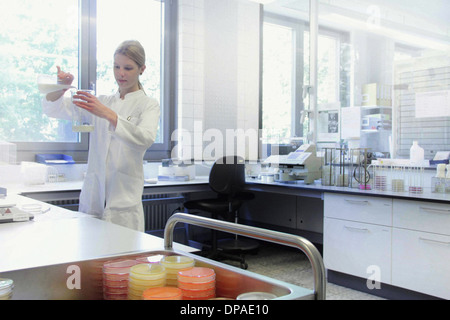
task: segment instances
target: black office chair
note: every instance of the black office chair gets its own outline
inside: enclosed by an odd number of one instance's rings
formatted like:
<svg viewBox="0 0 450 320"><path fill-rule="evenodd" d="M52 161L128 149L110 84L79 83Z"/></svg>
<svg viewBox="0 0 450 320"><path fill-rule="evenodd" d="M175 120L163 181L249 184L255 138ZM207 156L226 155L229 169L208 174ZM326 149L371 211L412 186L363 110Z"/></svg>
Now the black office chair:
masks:
<svg viewBox="0 0 450 320"><path fill-rule="evenodd" d="M213 191L217 193L217 198L194 200L185 202L184 206L190 213L194 213L188 210L197 210L210 213L215 220L220 216L225 220L230 221L234 219L234 222L238 223L238 212L243 203L254 198L252 193L243 191L245 183L245 162L243 158L236 156L226 156L217 160L214 164L210 172L209 179L209 185ZM236 235L234 239L222 242L218 246L217 231L212 229L211 250L207 257L218 260L222 258L239 261L241 268L246 269L248 267L245 261L245 253L250 252L256 252L259 246L258 242L250 239L240 239Z"/></svg>

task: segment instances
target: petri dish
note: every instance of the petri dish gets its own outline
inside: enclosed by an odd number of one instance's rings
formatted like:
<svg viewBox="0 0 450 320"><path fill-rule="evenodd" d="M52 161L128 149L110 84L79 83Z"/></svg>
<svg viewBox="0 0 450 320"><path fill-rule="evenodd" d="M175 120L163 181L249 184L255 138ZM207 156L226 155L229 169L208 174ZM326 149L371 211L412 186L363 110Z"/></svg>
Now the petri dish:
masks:
<svg viewBox="0 0 450 320"><path fill-rule="evenodd" d="M165 286L166 282L166 279L164 278L159 279L155 280L141 280L130 277L129 282L129 286L132 287L138 288L143 290L144 289L149 287L164 286Z"/></svg>
<svg viewBox="0 0 450 320"><path fill-rule="evenodd" d="M138 264L131 267L130 270L130 277L135 278L133 279L148 280L157 280L163 278L165 278L166 274L166 270L165 267L159 264L153 264L141 263L143 264Z"/></svg>
<svg viewBox="0 0 450 320"><path fill-rule="evenodd" d="M39 204L23 204L20 208L24 211L29 213L36 214L40 214L42 211L42 206Z"/></svg>
<svg viewBox="0 0 450 320"><path fill-rule="evenodd" d="M187 290L181 289L182 291L182 296L183 300L209 300L216 297L214 288L211 289L205 290Z"/></svg>
<svg viewBox="0 0 450 320"><path fill-rule="evenodd" d="M143 299L146 300L181 300L182 298L182 293L181 289L174 287L158 287L156 288L151 288L144 290L143 295Z"/></svg>
<svg viewBox="0 0 450 320"><path fill-rule="evenodd" d="M8 300L12 298L13 291L14 287L14 283L12 279L0 278L0 300Z"/></svg>
<svg viewBox="0 0 450 320"><path fill-rule="evenodd" d="M114 274L123 273L129 273L130 268L138 263L137 261L133 260L118 260L120 261L116 261L106 262L103 266L103 272L106 273L116 273Z"/></svg>
<svg viewBox="0 0 450 320"><path fill-rule="evenodd" d="M161 264L165 267L171 269L184 269L188 268L193 267L195 263L193 258L188 257L184 256L179 256L173 255L175 256L165 256L165 257L161 259Z"/></svg>
<svg viewBox="0 0 450 320"><path fill-rule="evenodd" d="M112 293L104 292L103 295L105 300L127 300L128 298L128 293Z"/></svg>
<svg viewBox="0 0 450 320"><path fill-rule="evenodd" d="M207 282L197 282L193 283L189 282L183 282L179 280L178 281L178 286L180 289L193 290L207 290L213 288L215 288L215 280L214 280Z"/></svg>
<svg viewBox="0 0 450 320"><path fill-rule="evenodd" d="M246 292L248 293L243 293L237 296L236 300L271 300L277 298L277 296L271 293L265 292Z"/></svg>
<svg viewBox="0 0 450 320"><path fill-rule="evenodd" d="M215 273L214 269L203 267L193 267L193 268L186 270L182 270L178 272L178 281L180 281L186 283L199 283L210 282L214 280L215 280Z"/></svg>

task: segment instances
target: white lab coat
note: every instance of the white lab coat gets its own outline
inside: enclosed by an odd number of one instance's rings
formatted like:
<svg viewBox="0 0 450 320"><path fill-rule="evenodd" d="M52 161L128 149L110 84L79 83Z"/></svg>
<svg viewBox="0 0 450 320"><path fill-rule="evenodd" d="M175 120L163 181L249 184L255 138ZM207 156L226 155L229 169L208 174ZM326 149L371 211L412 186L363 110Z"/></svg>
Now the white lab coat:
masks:
<svg viewBox="0 0 450 320"><path fill-rule="evenodd" d="M126 95L124 99L120 99L119 93L109 96L98 96L99 101L118 113L118 121L115 131L107 120L95 116L84 110L90 116L95 127L94 131L90 133L88 164L86 176L80 196L79 211L93 215L104 220L140 231L144 231L144 216L142 202L142 197L144 180L143 159L145 152L155 141L160 117L160 107L156 100L147 96L141 89ZM43 110L48 116L63 119L71 119L72 104L69 98L62 98L54 102L47 101L44 97L43 102Z"/></svg>

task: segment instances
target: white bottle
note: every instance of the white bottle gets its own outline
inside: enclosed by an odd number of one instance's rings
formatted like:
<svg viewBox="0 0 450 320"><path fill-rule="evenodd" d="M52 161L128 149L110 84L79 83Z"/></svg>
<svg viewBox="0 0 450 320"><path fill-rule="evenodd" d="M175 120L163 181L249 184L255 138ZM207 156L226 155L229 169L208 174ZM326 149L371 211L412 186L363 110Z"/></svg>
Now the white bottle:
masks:
<svg viewBox="0 0 450 320"><path fill-rule="evenodd" d="M410 149L410 163L413 165L420 165L423 163L424 157L424 149L422 148L418 145L418 141L413 141L413 144L411 148Z"/></svg>

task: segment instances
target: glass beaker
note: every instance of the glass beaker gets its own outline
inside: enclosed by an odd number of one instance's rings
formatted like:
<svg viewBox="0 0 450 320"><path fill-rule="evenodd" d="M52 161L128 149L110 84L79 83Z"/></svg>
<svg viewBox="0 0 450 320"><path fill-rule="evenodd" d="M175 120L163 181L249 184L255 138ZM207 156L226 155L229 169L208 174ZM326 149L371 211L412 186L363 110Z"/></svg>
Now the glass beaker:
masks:
<svg viewBox="0 0 450 320"><path fill-rule="evenodd" d="M91 132L94 130L94 126L91 122L90 118L87 116L87 112L82 109L74 104L72 104L72 132ZM92 90L75 90L71 92L72 98L72 102L79 101L83 101L85 100L74 98L74 96L79 92L84 92L92 94L96 93Z"/></svg>

